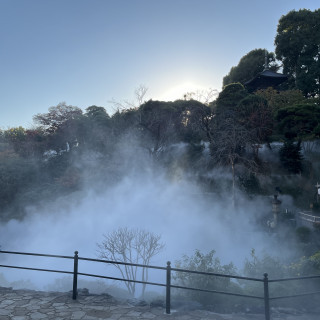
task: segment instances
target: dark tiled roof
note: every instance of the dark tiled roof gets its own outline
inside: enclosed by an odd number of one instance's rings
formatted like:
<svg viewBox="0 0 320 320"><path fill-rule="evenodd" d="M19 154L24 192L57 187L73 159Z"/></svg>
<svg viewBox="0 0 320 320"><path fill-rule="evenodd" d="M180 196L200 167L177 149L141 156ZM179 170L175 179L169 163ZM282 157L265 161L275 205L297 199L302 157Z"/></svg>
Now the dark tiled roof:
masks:
<svg viewBox="0 0 320 320"><path fill-rule="evenodd" d="M253 90L261 88L272 87L274 87L280 84L288 79L288 76L283 74L274 72L267 69L265 69L265 70L259 73L252 79L246 82L245 85L249 90Z"/></svg>

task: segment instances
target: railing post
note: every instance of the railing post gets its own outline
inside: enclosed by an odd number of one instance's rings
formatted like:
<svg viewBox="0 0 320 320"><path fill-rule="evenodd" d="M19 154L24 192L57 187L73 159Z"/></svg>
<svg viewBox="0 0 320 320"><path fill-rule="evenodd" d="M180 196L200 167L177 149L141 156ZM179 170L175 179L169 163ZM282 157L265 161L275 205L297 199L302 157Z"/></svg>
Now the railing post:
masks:
<svg viewBox="0 0 320 320"><path fill-rule="evenodd" d="M76 300L77 296L77 285L78 269L78 251L75 251L74 256L74 265L73 282L73 300Z"/></svg>
<svg viewBox="0 0 320 320"><path fill-rule="evenodd" d="M166 314L170 314L172 312L170 311L171 305L171 301L170 303L171 295L171 263L169 260L167 263L166 280Z"/></svg>
<svg viewBox="0 0 320 320"><path fill-rule="evenodd" d="M265 313L265 318L266 320L270 320L270 313L269 296L269 292L268 277L268 273L265 273L264 276L264 295Z"/></svg>

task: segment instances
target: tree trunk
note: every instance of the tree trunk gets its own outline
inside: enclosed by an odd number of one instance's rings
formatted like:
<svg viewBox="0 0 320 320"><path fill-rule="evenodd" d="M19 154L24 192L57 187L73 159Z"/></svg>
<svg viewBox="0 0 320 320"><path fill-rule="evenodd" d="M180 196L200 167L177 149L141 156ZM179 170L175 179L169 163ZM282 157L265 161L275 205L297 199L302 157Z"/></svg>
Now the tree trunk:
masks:
<svg viewBox="0 0 320 320"><path fill-rule="evenodd" d="M235 165L233 160L231 161L232 171L232 205L234 209L235 207Z"/></svg>

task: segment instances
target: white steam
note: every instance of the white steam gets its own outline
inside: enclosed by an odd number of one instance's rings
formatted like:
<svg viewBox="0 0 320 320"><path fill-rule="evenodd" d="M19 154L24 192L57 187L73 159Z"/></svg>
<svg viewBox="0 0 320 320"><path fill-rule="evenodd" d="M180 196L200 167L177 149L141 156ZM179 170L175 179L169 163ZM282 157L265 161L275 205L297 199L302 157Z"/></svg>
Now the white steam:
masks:
<svg viewBox="0 0 320 320"><path fill-rule="evenodd" d="M99 191L91 185L83 191L59 199L39 209L30 208L27 216L21 221L12 220L0 226L0 244L2 250L54 254L72 256L75 250L79 250L79 256L97 258L97 244L102 241L103 235L120 227L139 228L161 235L166 249L152 260L152 265L165 266L167 261L175 262L185 254L192 254L196 248L205 252L214 249L223 264L232 262L241 269L245 259L249 257L252 247L258 253L263 251L273 255L286 252L287 248L277 243L257 226L256 220L263 214L271 211L271 205L262 199L254 201L241 200L236 210L232 208L230 196L226 195L224 199L217 198L212 194L205 194L191 181L180 180L175 181L161 170L139 170L131 166L130 173L123 173L117 182L110 184L97 183ZM1 264L15 265L73 271L73 260L48 259L0 254ZM0 271L8 281L29 279L42 289L60 275L30 271L20 271L4 268ZM106 274L106 266L80 261L79 272ZM127 169L134 162L127 154L121 160Z"/></svg>

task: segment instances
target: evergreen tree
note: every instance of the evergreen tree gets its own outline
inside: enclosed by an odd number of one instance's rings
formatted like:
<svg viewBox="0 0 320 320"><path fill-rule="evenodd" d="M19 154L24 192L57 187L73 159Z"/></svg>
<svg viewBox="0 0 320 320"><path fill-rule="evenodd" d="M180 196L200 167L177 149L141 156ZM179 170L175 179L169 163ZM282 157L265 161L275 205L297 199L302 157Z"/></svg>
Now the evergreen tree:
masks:
<svg viewBox="0 0 320 320"><path fill-rule="evenodd" d="M288 172L293 174L297 174L302 172L302 163L303 157L301 153L301 144L300 142L294 143L292 139L288 139L281 148L279 152L280 154L280 159L282 166L286 168Z"/></svg>

